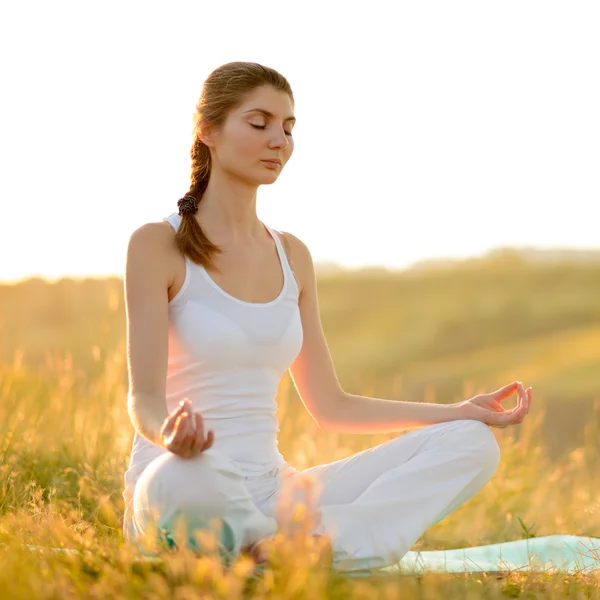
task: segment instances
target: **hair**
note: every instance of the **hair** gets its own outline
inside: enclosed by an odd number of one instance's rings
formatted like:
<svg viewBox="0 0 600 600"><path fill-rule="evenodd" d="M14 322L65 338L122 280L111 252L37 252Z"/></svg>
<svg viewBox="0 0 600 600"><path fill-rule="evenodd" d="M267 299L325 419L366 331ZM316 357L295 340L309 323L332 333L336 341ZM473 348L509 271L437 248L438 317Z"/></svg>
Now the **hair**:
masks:
<svg viewBox="0 0 600 600"><path fill-rule="evenodd" d="M269 85L288 94L294 106L294 99L291 87L286 78L273 69L256 63L248 62L229 62L212 71L204 82L194 115L194 140L190 151L191 161L190 187L186 194L194 197L199 204L208 185L211 171L211 157L209 149L200 139L200 125L208 125L217 130L223 126L230 112L236 108L256 89L265 85ZM192 213L186 213L181 218L181 223L175 236L176 245L182 253L198 264L219 271L213 261L213 255L223 252L221 248L211 242Z"/></svg>

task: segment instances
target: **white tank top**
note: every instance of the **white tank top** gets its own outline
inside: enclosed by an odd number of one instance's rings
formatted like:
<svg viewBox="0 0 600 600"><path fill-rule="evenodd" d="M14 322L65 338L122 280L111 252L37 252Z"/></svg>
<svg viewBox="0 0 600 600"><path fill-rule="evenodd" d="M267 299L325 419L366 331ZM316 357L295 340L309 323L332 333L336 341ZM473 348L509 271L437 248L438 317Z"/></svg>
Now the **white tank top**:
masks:
<svg viewBox="0 0 600 600"><path fill-rule="evenodd" d="M283 289L274 300L264 303L249 303L233 297L218 286L202 266L185 257L186 273L182 288L168 304L168 364L166 380L166 405L170 414L184 397L189 397L194 410L202 412L206 432L211 428L214 432L213 448L228 455L245 475L261 475L276 467L295 470L284 459L278 448L278 426L276 398L279 382L299 353L303 343L303 333L298 303L299 290L280 238L265 225L274 240L283 271ZM135 431L128 469L124 475L126 505L132 497L135 481L150 462L167 450L148 441ZM165 219L176 231L182 217L174 213Z"/></svg>

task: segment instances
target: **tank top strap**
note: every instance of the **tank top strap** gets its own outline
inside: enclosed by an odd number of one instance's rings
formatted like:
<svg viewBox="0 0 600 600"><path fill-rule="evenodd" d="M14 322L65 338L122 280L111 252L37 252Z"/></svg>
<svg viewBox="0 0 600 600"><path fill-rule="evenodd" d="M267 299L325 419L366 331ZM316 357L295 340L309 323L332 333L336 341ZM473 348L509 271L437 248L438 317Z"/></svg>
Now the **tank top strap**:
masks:
<svg viewBox="0 0 600 600"><path fill-rule="evenodd" d="M172 226L175 231L177 231L180 225L182 217L177 213L179 212L175 212L164 218L162 219L167 222Z"/></svg>
<svg viewBox="0 0 600 600"><path fill-rule="evenodd" d="M292 281L295 286L297 293L299 293L299 285L298 280L295 274L289 244L283 233L279 231L269 227L265 224L275 241L280 256L284 262L285 266Z"/></svg>

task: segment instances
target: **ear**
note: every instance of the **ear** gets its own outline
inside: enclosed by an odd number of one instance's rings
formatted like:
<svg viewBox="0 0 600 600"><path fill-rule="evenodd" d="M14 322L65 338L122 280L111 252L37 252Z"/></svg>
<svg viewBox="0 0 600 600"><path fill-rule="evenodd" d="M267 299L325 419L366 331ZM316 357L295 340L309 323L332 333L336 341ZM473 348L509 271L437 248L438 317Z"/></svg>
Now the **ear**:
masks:
<svg viewBox="0 0 600 600"><path fill-rule="evenodd" d="M200 139L206 146L210 147L214 147L215 141L216 133L211 126L201 120L200 120L198 124L198 135Z"/></svg>

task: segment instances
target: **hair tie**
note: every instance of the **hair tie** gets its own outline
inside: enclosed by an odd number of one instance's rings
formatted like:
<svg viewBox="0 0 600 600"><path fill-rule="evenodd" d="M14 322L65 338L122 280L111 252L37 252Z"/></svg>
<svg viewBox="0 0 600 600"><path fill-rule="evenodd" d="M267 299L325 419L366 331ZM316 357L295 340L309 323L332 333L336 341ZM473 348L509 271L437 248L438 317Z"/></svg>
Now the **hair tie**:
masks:
<svg viewBox="0 0 600 600"><path fill-rule="evenodd" d="M179 215L183 216L187 214L195 214L198 209L198 202L194 196L187 194L176 202L179 209Z"/></svg>

